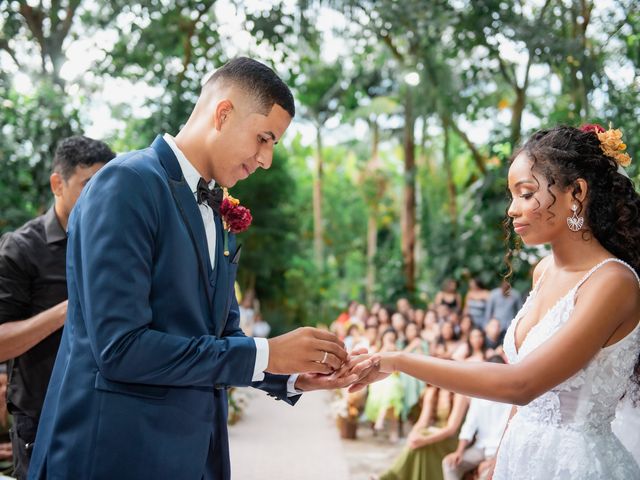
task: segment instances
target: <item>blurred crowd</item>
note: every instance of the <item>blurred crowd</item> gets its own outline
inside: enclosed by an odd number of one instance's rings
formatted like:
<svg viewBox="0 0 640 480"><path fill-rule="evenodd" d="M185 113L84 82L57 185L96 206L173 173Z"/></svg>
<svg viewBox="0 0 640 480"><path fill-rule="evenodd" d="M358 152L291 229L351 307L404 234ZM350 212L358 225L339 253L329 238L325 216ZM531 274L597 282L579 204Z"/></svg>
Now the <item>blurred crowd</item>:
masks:
<svg viewBox="0 0 640 480"><path fill-rule="evenodd" d="M473 399L441 389L400 373L396 373L360 392L352 393L342 392L353 414L349 420L373 429L374 434L390 442L397 442L406 436L406 448L385 473L381 472L380 479L422 479L487 478L492 468L495 454L511 410L511 406L483 400ZM506 362L502 345L506 329L522 305L522 295L504 283L490 291L477 279L470 279L464 298L456 281L448 278L434 298L425 308L416 307L403 297L392 306L376 302L369 306L352 301L331 325L331 329L343 340L348 350L366 348L371 352L402 351L449 360Z"/></svg>

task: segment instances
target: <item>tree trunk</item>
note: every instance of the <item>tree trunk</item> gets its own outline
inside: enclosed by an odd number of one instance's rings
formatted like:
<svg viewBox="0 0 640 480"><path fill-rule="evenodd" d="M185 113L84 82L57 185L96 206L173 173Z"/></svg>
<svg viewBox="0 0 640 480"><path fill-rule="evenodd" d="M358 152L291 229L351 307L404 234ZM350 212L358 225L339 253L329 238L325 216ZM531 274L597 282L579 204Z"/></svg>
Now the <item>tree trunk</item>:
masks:
<svg viewBox="0 0 640 480"><path fill-rule="evenodd" d="M322 213L322 188L323 166L322 139L321 125L316 125L316 168L313 186L313 200L314 222L314 255L317 268L321 271L324 269L324 255Z"/></svg>
<svg viewBox="0 0 640 480"><path fill-rule="evenodd" d="M516 98L512 107L512 115L510 129L510 134L512 149L515 150L516 146L520 140L521 134L521 129L522 117L526 102L526 88L515 87Z"/></svg>
<svg viewBox="0 0 640 480"><path fill-rule="evenodd" d="M402 243L401 241L406 291L411 293L415 291L415 222L416 218L415 191L415 142L414 135L415 119L413 114L411 90L409 86L406 91L405 106L404 149L405 164L404 187L404 200L401 215Z"/></svg>
<svg viewBox="0 0 640 480"><path fill-rule="evenodd" d="M367 263L366 294L367 302L370 306L373 302L373 295L376 279L375 258L377 251L377 236L378 232L377 227L378 205L377 201L373 201L369 206L369 210L367 230ZM369 123L372 130L372 149L371 158L367 169L369 175L375 175L378 167L378 160L379 127L376 119ZM376 191L376 200L378 199L378 191Z"/></svg>
<svg viewBox="0 0 640 480"><path fill-rule="evenodd" d="M451 166L451 161L449 157L450 127L448 120L444 117L442 120L443 124L444 134L443 161L447 179L447 187L449 195L449 214L450 212L452 226L455 228L457 215L456 194L456 189Z"/></svg>

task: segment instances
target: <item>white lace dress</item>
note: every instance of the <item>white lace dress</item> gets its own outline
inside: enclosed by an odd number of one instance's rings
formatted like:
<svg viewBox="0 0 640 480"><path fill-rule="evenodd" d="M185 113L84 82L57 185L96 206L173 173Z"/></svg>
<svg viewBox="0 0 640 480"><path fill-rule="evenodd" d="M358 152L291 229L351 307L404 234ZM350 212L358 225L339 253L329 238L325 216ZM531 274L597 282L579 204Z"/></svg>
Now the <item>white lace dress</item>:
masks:
<svg viewBox="0 0 640 480"><path fill-rule="evenodd" d="M640 480L640 467L614 434L611 427L619 400L627 388L640 348L640 330L637 325L633 331L620 341L602 349L586 367L564 382L517 410L500 445L493 480L608 479ZM594 267L567 295L560 299L529 332L517 352L513 335L518 321L523 317L537 293L541 280L537 283L507 331L504 342L504 349L510 363L517 363L556 333L568 320L574 307L576 290L599 268L612 260L631 267L618 259L607 259Z"/></svg>

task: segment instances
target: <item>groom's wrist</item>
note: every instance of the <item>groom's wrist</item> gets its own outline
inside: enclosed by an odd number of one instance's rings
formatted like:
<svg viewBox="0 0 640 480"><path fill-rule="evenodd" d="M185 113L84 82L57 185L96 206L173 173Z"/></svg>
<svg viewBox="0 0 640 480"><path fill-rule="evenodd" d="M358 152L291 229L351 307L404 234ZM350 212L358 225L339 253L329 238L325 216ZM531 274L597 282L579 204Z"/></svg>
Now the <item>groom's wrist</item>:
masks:
<svg viewBox="0 0 640 480"><path fill-rule="evenodd" d="M300 392L306 392L318 389L308 382L307 376L303 374L299 374L293 385L296 390Z"/></svg>

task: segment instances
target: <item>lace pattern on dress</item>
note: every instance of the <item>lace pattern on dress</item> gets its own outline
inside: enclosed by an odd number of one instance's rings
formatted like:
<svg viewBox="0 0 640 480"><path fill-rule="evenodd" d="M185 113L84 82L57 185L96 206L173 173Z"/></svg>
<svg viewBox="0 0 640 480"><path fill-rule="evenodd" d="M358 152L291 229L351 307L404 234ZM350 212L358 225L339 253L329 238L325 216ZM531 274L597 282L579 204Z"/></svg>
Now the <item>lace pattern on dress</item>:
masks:
<svg viewBox="0 0 640 480"><path fill-rule="evenodd" d="M640 467L611 431L611 423L618 403L629 383L637 355L640 333L640 322L632 332L616 343L603 348L585 367L573 376L518 410L507 430L499 450L493 480L564 479L640 479ZM575 295L580 286L602 265L614 261L625 265L637 275L631 267L619 259L609 258L593 267L582 280L553 306L527 334L518 351L515 345L515 327L528 310L539 289L544 273L534 287L506 332L504 343L504 349L510 363L517 363L556 333L569 320L575 304Z"/></svg>

